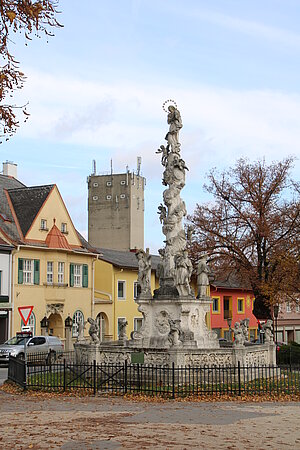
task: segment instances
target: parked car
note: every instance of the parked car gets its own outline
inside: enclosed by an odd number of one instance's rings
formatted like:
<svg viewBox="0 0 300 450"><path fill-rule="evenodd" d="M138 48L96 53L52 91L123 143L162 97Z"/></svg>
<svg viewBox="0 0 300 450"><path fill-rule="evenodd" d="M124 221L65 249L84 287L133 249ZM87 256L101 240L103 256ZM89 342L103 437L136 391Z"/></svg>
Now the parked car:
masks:
<svg viewBox="0 0 300 450"><path fill-rule="evenodd" d="M54 336L37 336L31 337L23 333L19 333L18 335L10 339L0 346L0 364L8 365L10 355L24 360L24 347L26 342L26 355L28 356L28 360L32 359L34 353L40 354L42 358L40 358L48 361L46 362L54 362L56 358L56 352L64 350L64 346L60 339Z"/></svg>

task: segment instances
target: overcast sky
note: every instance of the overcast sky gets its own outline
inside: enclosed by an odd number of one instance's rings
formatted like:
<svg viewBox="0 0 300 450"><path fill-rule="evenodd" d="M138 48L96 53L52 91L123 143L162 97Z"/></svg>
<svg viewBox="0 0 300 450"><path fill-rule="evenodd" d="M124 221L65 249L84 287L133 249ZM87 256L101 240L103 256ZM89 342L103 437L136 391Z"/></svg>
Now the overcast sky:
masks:
<svg viewBox="0 0 300 450"><path fill-rule="evenodd" d="M26 86L14 98L20 104L29 103L30 118L10 141L0 145L2 161L11 160L18 164L18 178L28 185L57 184L77 229L87 236L87 177L92 172L92 159L96 159L98 173L109 171L112 158L114 172L124 172L126 165L136 170L136 156L142 156L142 172L147 180L145 195L145 244L154 253L162 244L163 237L157 213L162 194L160 157L154 153L163 142L168 127L162 105L167 98L176 100L184 125L180 135L182 156L189 168L186 186L181 194L191 214L196 204L209 199L202 187L207 173L215 166L220 170L230 167L240 157L248 157L252 160L264 157L268 163L289 155L300 156L300 30L300 0L113 0L60 0L60 20L64 27L55 31L55 37L48 39L34 39L28 46L16 38L12 47L27 77ZM300 176L300 162L296 161L293 175L298 181Z"/></svg>

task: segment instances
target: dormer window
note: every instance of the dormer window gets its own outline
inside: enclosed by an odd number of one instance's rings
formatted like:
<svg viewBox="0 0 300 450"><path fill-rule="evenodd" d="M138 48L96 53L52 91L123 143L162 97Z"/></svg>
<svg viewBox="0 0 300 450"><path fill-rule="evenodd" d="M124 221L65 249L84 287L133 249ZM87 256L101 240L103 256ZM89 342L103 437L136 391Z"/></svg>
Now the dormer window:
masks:
<svg viewBox="0 0 300 450"><path fill-rule="evenodd" d="M61 232L66 234L67 232L67 223L61 223Z"/></svg>
<svg viewBox="0 0 300 450"><path fill-rule="evenodd" d="M47 225L47 220L45 219L41 219L40 225L40 229L43 230L48 230Z"/></svg>

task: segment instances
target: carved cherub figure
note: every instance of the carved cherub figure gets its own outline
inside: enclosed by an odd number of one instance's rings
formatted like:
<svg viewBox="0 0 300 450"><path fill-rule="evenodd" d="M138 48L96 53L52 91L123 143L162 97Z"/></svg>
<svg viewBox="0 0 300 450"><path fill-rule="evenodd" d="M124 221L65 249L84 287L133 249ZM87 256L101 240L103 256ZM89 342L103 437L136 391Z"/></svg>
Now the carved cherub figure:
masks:
<svg viewBox="0 0 300 450"><path fill-rule="evenodd" d="M239 346L243 346L244 344L245 339L244 338L244 334L239 322L236 322L234 326L233 333L234 331L234 341L233 345L234 347Z"/></svg>
<svg viewBox="0 0 300 450"><path fill-rule="evenodd" d="M123 341L127 340L126 328L128 324L128 323L125 318L124 320L119 322L119 335L118 337L119 341Z"/></svg>
<svg viewBox="0 0 300 450"><path fill-rule="evenodd" d="M154 153L160 154L158 153L162 153L161 162L162 165L165 166L167 165L169 151L168 147L166 147L163 145L159 146L161 147Z"/></svg>
<svg viewBox="0 0 300 450"><path fill-rule="evenodd" d="M99 332L99 328L97 323L96 320L90 317L88 319L89 325L90 323L89 334L91 338L91 342L95 344L99 343L99 338L98 336Z"/></svg>
<svg viewBox="0 0 300 450"><path fill-rule="evenodd" d="M273 341L273 321L270 319L268 319L262 326L262 328L264 332L264 339L265 343L269 343Z"/></svg>
<svg viewBox="0 0 300 450"><path fill-rule="evenodd" d="M160 222L160 223L164 223L164 222L167 217L167 211L166 207L161 204L158 207L158 211Z"/></svg>

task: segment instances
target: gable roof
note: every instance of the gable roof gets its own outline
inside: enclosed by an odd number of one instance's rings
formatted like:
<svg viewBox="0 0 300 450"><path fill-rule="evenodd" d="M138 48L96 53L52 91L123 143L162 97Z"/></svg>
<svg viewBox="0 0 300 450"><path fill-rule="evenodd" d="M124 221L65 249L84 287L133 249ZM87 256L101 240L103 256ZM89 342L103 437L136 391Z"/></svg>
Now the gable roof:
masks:
<svg viewBox="0 0 300 450"><path fill-rule="evenodd" d="M122 268L129 268L138 270L138 261L136 257L136 252L114 250L110 249L98 248L96 249L100 254L99 259L103 260L112 264L115 266ZM157 266L160 261L160 256L156 255L151 255L151 262L152 270L156 270Z"/></svg>
<svg viewBox="0 0 300 450"><path fill-rule="evenodd" d="M24 184L14 178L10 176L2 175L0 173L0 227L6 235L8 235L12 240L16 241L20 239L20 235L16 226L12 212L6 195L6 190L10 189L27 188Z"/></svg>
<svg viewBox="0 0 300 450"><path fill-rule="evenodd" d="M36 216L47 198L54 185L50 185L39 186L29 187L24 187L13 189L8 189L7 191L14 209L16 215L22 232L25 237L29 229Z"/></svg>

